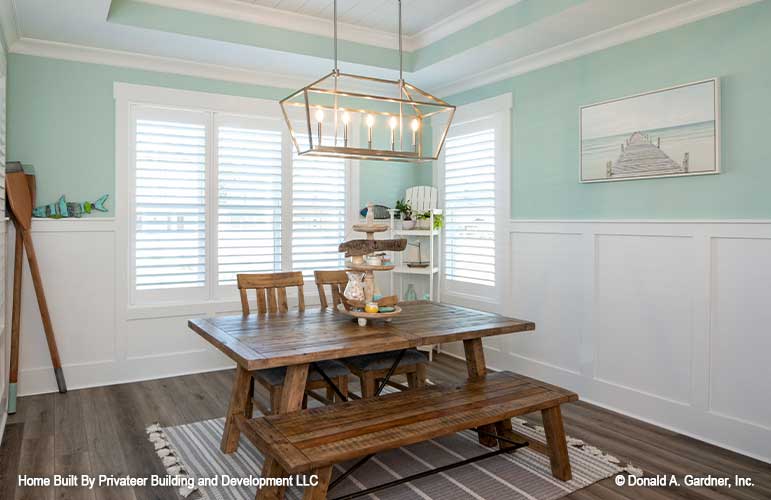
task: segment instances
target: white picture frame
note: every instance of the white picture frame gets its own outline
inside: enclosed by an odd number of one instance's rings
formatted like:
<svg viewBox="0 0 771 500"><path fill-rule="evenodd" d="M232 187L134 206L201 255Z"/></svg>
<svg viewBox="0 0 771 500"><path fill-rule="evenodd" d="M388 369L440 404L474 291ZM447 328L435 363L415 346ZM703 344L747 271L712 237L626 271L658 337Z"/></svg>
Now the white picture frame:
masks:
<svg viewBox="0 0 771 500"><path fill-rule="evenodd" d="M579 112L579 182L584 183L609 182L657 178L720 174L721 170L720 145L720 83L718 78L712 78L581 106Z"/></svg>

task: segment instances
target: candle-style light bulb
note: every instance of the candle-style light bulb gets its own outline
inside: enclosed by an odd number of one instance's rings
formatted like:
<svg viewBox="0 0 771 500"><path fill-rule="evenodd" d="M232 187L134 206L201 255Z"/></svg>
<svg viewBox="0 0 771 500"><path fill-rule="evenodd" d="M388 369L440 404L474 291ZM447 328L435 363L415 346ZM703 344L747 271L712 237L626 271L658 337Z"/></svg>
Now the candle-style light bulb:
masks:
<svg viewBox="0 0 771 500"><path fill-rule="evenodd" d="M393 116L389 119L389 121L391 145L392 150L395 150L395 129L398 123L397 117Z"/></svg>
<svg viewBox="0 0 771 500"><path fill-rule="evenodd" d="M322 140L322 125L324 117L323 109L320 107L316 110L315 117L317 121L318 135L318 146L321 146Z"/></svg>
<svg viewBox="0 0 771 500"><path fill-rule="evenodd" d="M411 121L412 139L412 144L415 149L417 149L417 133L420 127L420 121L416 118L415 118Z"/></svg>
<svg viewBox="0 0 771 500"><path fill-rule="evenodd" d="M350 116L348 112L344 110L343 110L341 119L343 123L344 127L344 147L348 147L348 127L350 120Z"/></svg>
<svg viewBox="0 0 771 500"><path fill-rule="evenodd" d="M372 147L372 128L375 122L375 118L372 114L367 114L366 117L365 121L368 128L368 146L370 150Z"/></svg>

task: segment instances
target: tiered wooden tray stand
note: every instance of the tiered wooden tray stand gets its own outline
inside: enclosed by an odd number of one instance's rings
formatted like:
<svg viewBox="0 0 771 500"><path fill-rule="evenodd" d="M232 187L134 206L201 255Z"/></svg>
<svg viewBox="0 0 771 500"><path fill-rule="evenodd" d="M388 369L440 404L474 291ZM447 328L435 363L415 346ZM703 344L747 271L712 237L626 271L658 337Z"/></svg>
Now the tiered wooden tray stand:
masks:
<svg viewBox="0 0 771 500"><path fill-rule="evenodd" d="M390 322L393 317L399 315L402 311L400 307L396 305L398 301L398 295L387 296L375 301L374 296L375 285L374 276L374 271L392 271L395 265L367 265L364 256L354 256L345 266L352 271L363 272L365 276L364 281L364 291L365 297L364 301L353 301L341 296L342 302L338 307L339 312L357 318L359 326L366 326L368 321L379 320ZM366 233L368 240L374 240L375 233L387 231L390 227L385 224L357 224L352 227L354 231ZM377 302L379 307L393 307L395 311L389 312L367 313L363 309L368 302Z"/></svg>

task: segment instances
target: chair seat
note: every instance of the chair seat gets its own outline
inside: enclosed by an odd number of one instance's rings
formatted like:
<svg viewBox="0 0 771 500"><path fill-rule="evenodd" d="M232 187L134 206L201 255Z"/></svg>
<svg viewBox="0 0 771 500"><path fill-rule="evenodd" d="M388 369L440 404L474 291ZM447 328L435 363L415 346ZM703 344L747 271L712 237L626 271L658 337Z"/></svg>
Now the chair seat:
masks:
<svg viewBox="0 0 771 500"><path fill-rule="evenodd" d="M286 373L286 367L280 367L256 371L253 375L263 381L272 386L278 386L283 385ZM347 367L341 362L333 360L321 361L316 364L331 378L346 376L350 373ZM308 381L319 381L324 379L317 370L309 369Z"/></svg>
<svg viewBox="0 0 771 500"><path fill-rule="evenodd" d="M386 370L390 368L396 360L399 351L391 351L387 352L350 357L343 360L350 368L360 371L373 371ZM428 362L427 356L415 349L407 349L404 354L398 366L410 366Z"/></svg>

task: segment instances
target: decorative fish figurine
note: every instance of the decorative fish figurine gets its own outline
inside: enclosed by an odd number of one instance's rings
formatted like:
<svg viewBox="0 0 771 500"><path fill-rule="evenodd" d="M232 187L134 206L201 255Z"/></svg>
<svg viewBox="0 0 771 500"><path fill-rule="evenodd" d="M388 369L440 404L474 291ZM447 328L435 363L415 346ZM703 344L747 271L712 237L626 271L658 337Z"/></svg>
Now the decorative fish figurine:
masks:
<svg viewBox="0 0 771 500"><path fill-rule="evenodd" d="M56 219L63 218L78 218L82 217L84 213L89 214L94 210L104 212L108 211L104 205L109 195L105 194L94 202L67 202L63 194L56 203L46 205L34 208L33 213L33 217L44 218L52 218Z"/></svg>

